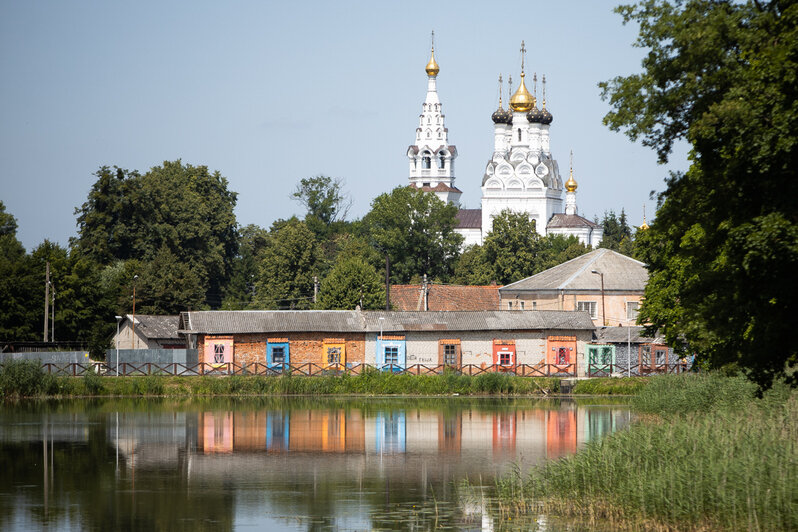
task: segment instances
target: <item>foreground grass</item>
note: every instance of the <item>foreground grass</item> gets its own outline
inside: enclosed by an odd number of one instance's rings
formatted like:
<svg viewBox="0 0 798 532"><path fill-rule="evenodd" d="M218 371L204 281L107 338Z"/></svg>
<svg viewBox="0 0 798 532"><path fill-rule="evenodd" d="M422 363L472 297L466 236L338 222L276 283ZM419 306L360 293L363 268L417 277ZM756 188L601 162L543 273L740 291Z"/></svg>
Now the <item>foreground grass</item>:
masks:
<svg viewBox="0 0 798 532"><path fill-rule="evenodd" d="M743 379L709 375L657 376L632 402L639 410L659 414L603 439L591 442L576 455L538 467L526 476L518 471L498 481L498 493L506 506L524 511L544 507L599 522L611 521L633 529L653 528L695 530L798 530L798 394L780 387L759 400L754 398L755 387Z"/></svg>
<svg viewBox="0 0 798 532"><path fill-rule="evenodd" d="M166 395L171 396L216 395L325 395L348 394L381 395L477 395L492 394L515 395L539 395L559 391L559 379L521 377L492 373L472 377L453 373L441 375L402 375L373 371L355 376L350 375L305 377L285 375L277 377L251 376L177 377L171 376L103 377L93 374L82 377L56 377L42 373L38 365L34 363L21 362L6 365L0 373L0 397L93 396L121 395L128 396Z"/></svg>
<svg viewBox="0 0 798 532"><path fill-rule="evenodd" d="M636 395L642 391L642 389L648 385L650 381L649 377L600 377L577 381L572 390L572 394L587 395Z"/></svg>

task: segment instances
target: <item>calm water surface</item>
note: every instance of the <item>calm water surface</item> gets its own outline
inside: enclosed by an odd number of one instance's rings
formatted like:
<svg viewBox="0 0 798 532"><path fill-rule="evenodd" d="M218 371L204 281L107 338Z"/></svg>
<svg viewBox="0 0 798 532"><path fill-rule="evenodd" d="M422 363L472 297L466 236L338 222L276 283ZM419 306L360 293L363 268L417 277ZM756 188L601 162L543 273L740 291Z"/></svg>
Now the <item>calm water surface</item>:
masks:
<svg viewBox="0 0 798 532"><path fill-rule="evenodd" d="M497 530L515 527L488 509L494 478L518 463L522 469L576 452L585 443L629 424L630 412L626 405L583 404L568 400L487 399L363 399L275 398L243 399L217 398L194 400L131 400L30 402L0 406L0 530L388 530ZM526 530L574 530L573 526L542 518L523 525ZM464 486L463 479L484 489Z"/></svg>

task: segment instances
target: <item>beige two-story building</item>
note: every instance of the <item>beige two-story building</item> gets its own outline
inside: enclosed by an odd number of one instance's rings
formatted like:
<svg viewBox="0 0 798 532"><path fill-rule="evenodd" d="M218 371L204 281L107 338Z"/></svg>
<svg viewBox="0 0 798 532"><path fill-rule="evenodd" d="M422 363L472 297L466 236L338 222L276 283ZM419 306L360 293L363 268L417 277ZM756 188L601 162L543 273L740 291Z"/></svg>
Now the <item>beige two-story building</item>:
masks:
<svg viewBox="0 0 798 532"><path fill-rule="evenodd" d="M501 310L548 310L585 311L589 313L596 326L626 326L636 324L638 310L648 278L648 273L643 263L614 251L606 249L598 249L527 278L499 288Z"/></svg>

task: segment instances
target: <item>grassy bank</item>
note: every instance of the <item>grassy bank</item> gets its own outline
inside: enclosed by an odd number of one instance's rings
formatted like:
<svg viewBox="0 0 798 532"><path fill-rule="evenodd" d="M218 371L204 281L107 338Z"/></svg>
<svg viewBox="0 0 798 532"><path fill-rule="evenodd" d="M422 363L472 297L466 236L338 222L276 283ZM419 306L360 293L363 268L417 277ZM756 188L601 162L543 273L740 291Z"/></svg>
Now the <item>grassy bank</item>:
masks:
<svg viewBox="0 0 798 532"><path fill-rule="evenodd" d="M572 390L572 394L585 395L637 395L644 387L648 385L650 378L646 377L601 377L577 381Z"/></svg>
<svg viewBox="0 0 798 532"><path fill-rule="evenodd" d="M84 377L56 377L42 373L38 364L31 362L14 362L6 365L0 373L0 397L101 396L115 395L134 396L157 395L180 396L209 395L296 395L301 394L324 395L349 394L380 395L475 395L492 394L515 395L541 395L559 391L559 379L519 377L494 373L480 375L472 377L453 373L441 375L400 375L384 372L370 371L360 375L322 376L306 377L285 375L277 377L249 376L177 377L170 376L106 377L90 374Z"/></svg>
<svg viewBox="0 0 798 532"><path fill-rule="evenodd" d="M754 399L755 386L742 379L710 375L657 376L632 400L637 410L655 414L625 430L589 444L576 455L538 467L527 475L517 472L500 480L498 486L500 496L507 506L525 511L539 508L541 504L553 510L599 522L611 521L631 529L655 528L685 530L798 530L798 393L781 388L771 391L762 399Z"/></svg>

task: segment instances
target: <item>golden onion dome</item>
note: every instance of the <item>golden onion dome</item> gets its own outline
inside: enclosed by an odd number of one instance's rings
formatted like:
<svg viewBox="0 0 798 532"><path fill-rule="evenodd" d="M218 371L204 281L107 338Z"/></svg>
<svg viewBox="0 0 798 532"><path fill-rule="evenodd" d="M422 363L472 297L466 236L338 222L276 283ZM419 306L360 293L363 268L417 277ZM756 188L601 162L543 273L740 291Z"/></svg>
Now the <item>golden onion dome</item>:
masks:
<svg viewBox="0 0 798 532"><path fill-rule="evenodd" d="M521 81L517 90L510 99L510 107L517 112L529 112L534 106L535 108L536 101L535 97L526 89L524 81L525 74L522 71L521 76Z"/></svg>
<svg viewBox="0 0 798 532"><path fill-rule="evenodd" d="M572 171L568 179L565 184L565 188L567 192L575 192L578 186L577 182L574 179Z"/></svg>
<svg viewBox="0 0 798 532"><path fill-rule="evenodd" d="M434 55L434 47L431 51L431 56L429 61L425 68L426 72L429 77L436 77L440 70L438 65L435 60Z"/></svg>
<svg viewBox="0 0 798 532"><path fill-rule="evenodd" d="M649 229L649 225L644 221L639 228L639 229L644 231Z"/></svg>

